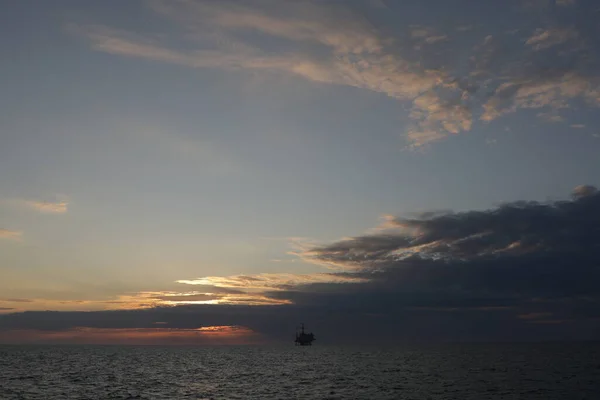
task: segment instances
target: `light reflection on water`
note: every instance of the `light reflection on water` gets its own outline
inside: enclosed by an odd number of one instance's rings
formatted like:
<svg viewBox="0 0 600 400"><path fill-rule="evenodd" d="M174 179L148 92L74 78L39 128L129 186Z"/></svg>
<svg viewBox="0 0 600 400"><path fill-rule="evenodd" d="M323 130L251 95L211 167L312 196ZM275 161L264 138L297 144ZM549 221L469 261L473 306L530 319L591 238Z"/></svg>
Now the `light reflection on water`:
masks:
<svg viewBox="0 0 600 400"><path fill-rule="evenodd" d="M0 346L0 399L313 399L557 399L600 399L600 344L581 343L577 344L497 344L445 345L386 348L318 347L183 347L105 346Z"/></svg>

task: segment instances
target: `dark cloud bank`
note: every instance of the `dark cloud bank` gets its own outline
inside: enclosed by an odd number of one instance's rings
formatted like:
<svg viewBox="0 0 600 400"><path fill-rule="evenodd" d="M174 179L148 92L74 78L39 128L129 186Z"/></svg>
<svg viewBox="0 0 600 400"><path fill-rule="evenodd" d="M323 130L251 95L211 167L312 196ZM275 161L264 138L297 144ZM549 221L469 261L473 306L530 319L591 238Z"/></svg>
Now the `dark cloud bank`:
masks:
<svg viewBox="0 0 600 400"><path fill-rule="evenodd" d="M303 321L316 331L321 343L403 342L417 340L465 341L480 340L600 340L600 193L592 186L580 186L574 191L570 200L549 203L529 202L508 203L491 210L456 213L427 213L411 219L395 218L375 233L341 241L307 251L302 257L340 267L344 274L367 278L369 282L309 284L267 293L270 297L293 300L294 304L282 306L230 306L220 305L182 306L141 310L90 312L29 312L0 315L0 330L28 329L61 330L77 327L116 328L153 328L157 321L165 322L160 327L191 328L212 325L239 325L249 327L273 341L289 340L297 323Z"/></svg>

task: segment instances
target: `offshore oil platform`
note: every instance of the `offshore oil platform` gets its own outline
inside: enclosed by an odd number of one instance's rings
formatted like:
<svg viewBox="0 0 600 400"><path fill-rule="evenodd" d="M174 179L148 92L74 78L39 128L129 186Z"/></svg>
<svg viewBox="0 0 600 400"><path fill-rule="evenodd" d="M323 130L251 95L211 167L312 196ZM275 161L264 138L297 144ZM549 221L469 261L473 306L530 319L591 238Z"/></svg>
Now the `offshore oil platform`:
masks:
<svg viewBox="0 0 600 400"><path fill-rule="evenodd" d="M313 333L309 332L309 333L305 332L304 328L304 324L302 323L300 328L300 332L298 332L298 327L296 331L295 346L311 346L313 341L316 340Z"/></svg>

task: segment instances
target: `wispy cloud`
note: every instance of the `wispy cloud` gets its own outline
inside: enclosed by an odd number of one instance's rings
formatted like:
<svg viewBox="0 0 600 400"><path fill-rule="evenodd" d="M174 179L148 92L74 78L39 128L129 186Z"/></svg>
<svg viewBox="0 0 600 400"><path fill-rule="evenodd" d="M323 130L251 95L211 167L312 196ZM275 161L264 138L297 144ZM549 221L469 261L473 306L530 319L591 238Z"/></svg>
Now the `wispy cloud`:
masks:
<svg viewBox="0 0 600 400"><path fill-rule="evenodd" d="M591 80L574 72L568 72L557 75L553 74L545 76L541 74L537 76L531 76L524 79L517 79L499 85L492 97L483 105L484 112L480 118L485 121L491 121L505 114L514 112L521 108L557 110L570 107L568 102L576 98L581 98L590 102L595 102L595 97L598 90L596 84Z"/></svg>
<svg viewBox="0 0 600 400"><path fill-rule="evenodd" d="M408 137L416 144L431 142L444 137L446 133L451 133L456 134L465 131L470 131L472 124L472 113L469 107L461 101L457 99L444 101L437 94L428 92L418 97L413 101L413 108L410 115L415 122L413 128L409 130Z"/></svg>
<svg viewBox="0 0 600 400"><path fill-rule="evenodd" d="M186 305L237 305L241 304L246 305L274 305L289 304L290 302L286 300L280 300L269 298L255 288L247 287L243 287L246 290L239 290L228 292L222 292L218 290L210 291L210 288L206 291L183 291L175 292L171 291L155 292L141 292L125 296L120 296L121 301L116 308L125 309L132 308L133 304L138 306L135 308L145 308L165 306ZM182 281L179 283L188 283L194 285L206 285L210 280L205 280L201 283L189 283L194 281ZM240 286L218 286L216 284L210 285L217 289L222 288L243 288Z"/></svg>
<svg viewBox="0 0 600 400"><path fill-rule="evenodd" d="M553 112L542 112L537 114L537 116L547 122L563 122L566 120L562 116Z"/></svg>
<svg viewBox="0 0 600 400"><path fill-rule="evenodd" d="M21 238L22 236L22 232L18 231L11 230L5 229L0 229L0 239L8 239L17 240Z"/></svg>
<svg viewBox="0 0 600 400"><path fill-rule="evenodd" d="M0 203L4 204L13 208L34 210L41 213L54 214L64 214L68 212L69 204L70 204L67 196L63 195L55 195L53 201L22 198L10 198L0 199Z"/></svg>
<svg viewBox="0 0 600 400"><path fill-rule="evenodd" d="M365 278L349 276L332 273L297 274L283 273L264 273L256 275L243 275L220 277L216 276L212 276L190 280L180 280L176 282L191 285L212 285L217 287L232 288L236 288L248 290L260 290L258 291L271 290L288 289L300 285L316 283L342 283L363 282Z"/></svg>
<svg viewBox="0 0 600 400"><path fill-rule="evenodd" d="M284 37L291 38L297 37L315 41L322 44L328 44L336 56L325 61L313 58L306 54L295 53L275 55L253 48L242 51L231 52L226 49L210 50L199 50L185 53L166 49L149 42L134 41L118 32L107 28L95 27L87 30L87 36L91 39L94 48L110 53L147 58L175 63L197 68L251 69L290 73L318 82L348 85L384 93L400 99L410 99L433 87L442 76L434 71L411 71L408 63L391 55L381 55L377 45L371 44L369 39L365 38L363 44L360 38L348 41L342 33L324 39L311 35L317 32L304 35L300 32L284 30L280 32L279 28L265 29L267 33L280 34ZM253 29L265 28L250 25ZM357 58L352 54L362 54Z"/></svg>
<svg viewBox="0 0 600 400"><path fill-rule="evenodd" d="M579 62L572 62L571 67L546 71L535 69L549 61L538 57L570 57L574 60L584 59L585 39L574 27L551 26L532 30L527 38L519 37L517 29L498 37L482 32L482 39L469 59L468 69L458 73L447 53L451 49L464 52L448 33L422 25L408 25L406 38L393 37L376 27L349 7L325 2L294 2L172 1L154 0L146 4L158 15L177 24L178 33L151 32L145 34L133 33L99 25L92 26L70 25L70 31L87 39L95 50L113 54L159 61L195 68L217 68L231 70L250 70L293 75L315 82L350 86L384 94L409 106L411 110L405 136L414 147L441 140L449 135L470 131L477 120L489 122L520 109L539 108L544 113L567 107L571 100L582 98L592 107L600 106L600 88L589 75L578 70ZM257 33L286 42L285 50L274 50L259 40L252 40L250 33ZM518 60L511 60L507 48L519 49L523 55ZM463 24L451 30L455 32L473 28ZM444 49L435 45L444 42Z"/></svg>
<svg viewBox="0 0 600 400"><path fill-rule="evenodd" d="M24 202L26 205L40 212L45 213L62 214L67 213L68 209L68 202L64 201L53 202L41 201L35 201L29 200Z"/></svg>
<svg viewBox="0 0 600 400"><path fill-rule="evenodd" d="M537 29L531 37L525 43L537 51L546 49L556 45L562 44L578 38L578 32L572 28L554 28L550 29Z"/></svg>
<svg viewBox="0 0 600 400"><path fill-rule="evenodd" d="M449 39L448 35L439 33L431 27L426 27L417 25L413 25L411 28L411 34L412 38L417 39L423 43L428 44L433 44L446 41Z"/></svg>
<svg viewBox="0 0 600 400"><path fill-rule="evenodd" d="M293 74L312 81L352 86L382 93L400 100L411 100L430 90L445 78L443 73L433 70L425 70L383 49L392 41L382 36L368 23L344 8L306 3L279 3L277 8L251 8L235 3L188 2L184 1L173 3L157 1L151 4L157 13L182 24L187 32L181 35L187 37L194 50L183 51L168 47L164 42L150 36L144 37L102 26L70 26L70 30L89 39L94 49L114 54L150 59L198 68L250 69ZM323 46L329 50L329 56L316 56L317 52L306 52L294 51L283 53L275 53L238 40L238 34L246 31L257 31L294 42L304 42L313 46ZM205 37L226 38L215 43L205 43ZM442 38L424 37L428 43L434 43ZM200 35L208 29L213 33L209 35Z"/></svg>
<svg viewBox="0 0 600 400"><path fill-rule="evenodd" d="M33 301L34 300L29 299L17 298L0 298L0 302L4 302L23 303L29 303Z"/></svg>

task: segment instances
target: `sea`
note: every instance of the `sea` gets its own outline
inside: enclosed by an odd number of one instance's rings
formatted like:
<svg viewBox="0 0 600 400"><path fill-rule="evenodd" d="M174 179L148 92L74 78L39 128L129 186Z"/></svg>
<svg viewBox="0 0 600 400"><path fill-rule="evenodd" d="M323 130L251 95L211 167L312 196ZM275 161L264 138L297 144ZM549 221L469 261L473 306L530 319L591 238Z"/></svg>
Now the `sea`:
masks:
<svg viewBox="0 0 600 400"><path fill-rule="evenodd" d="M0 346L0 399L268 399L455 399L459 400L514 399L600 399L600 343L557 343L521 344L460 344L410 345L391 347L313 346L309 347L281 346L224 346L202 347L118 346Z"/></svg>

